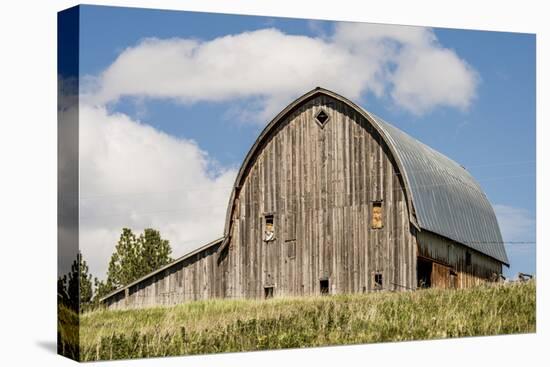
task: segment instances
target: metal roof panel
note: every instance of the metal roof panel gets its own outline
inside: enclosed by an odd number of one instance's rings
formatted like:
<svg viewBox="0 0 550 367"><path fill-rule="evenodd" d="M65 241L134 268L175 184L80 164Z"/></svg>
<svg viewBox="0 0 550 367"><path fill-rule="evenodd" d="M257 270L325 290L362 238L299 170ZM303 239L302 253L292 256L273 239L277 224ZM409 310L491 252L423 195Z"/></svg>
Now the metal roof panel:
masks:
<svg viewBox="0 0 550 367"><path fill-rule="evenodd" d="M466 169L454 161L417 140L375 115L367 111L368 115L374 119L386 134L390 143L399 156L405 171L405 176L408 180L418 223L421 228L441 235L494 258L508 265L508 259L495 213L489 201L480 186Z"/></svg>

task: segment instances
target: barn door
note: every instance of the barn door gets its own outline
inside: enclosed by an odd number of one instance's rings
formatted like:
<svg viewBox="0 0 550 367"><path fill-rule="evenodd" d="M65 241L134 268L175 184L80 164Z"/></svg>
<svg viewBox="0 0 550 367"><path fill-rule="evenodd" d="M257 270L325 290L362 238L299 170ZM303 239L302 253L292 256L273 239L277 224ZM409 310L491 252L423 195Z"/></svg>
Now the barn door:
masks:
<svg viewBox="0 0 550 367"><path fill-rule="evenodd" d="M452 271L450 266L445 265L433 262L432 275L432 287L446 289L450 288L454 288L455 278L452 274L457 274Z"/></svg>
<svg viewBox="0 0 550 367"><path fill-rule="evenodd" d="M431 280L432 278L432 262L428 260L418 256L417 261L417 288L428 288L432 286Z"/></svg>

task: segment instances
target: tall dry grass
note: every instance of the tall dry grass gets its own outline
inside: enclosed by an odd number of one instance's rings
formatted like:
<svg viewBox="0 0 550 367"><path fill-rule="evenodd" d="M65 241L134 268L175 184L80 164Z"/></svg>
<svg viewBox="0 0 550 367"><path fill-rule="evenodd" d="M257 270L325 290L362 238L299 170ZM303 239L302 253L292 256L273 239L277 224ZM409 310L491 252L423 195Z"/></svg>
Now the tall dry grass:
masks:
<svg viewBox="0 0 550 367"><path fill-rule="evenodd" d="M80 356L82 360L97 360L243 351L363 343L535 332L535 282L518 284L483 286L462 290L438 290L434 289L395 293L384 292L364 294L300 298L278 298L267 300L218 300L200 301L169 307L116 311L93 311L80 317Z"/></svg>

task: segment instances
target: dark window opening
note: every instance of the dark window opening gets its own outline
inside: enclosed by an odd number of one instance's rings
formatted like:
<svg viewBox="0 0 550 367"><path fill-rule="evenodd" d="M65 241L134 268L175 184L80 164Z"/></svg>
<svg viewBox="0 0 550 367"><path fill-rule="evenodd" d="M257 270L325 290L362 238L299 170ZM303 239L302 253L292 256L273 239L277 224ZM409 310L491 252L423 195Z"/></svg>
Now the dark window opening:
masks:
<svg viewBox="0 0 550 367"><path fill-rule="evenodd" d="M274 291L273 287L265 287L264 289L264 293L265 299L273 298L274 292L272 291Z"/></svg>
<svg viewBox="0 0 550 367"><path fill-rule="evenodd" d="M287 212L285 216L284 215L285 221L285 226L284 230L285 234L285 240L287 241L291 241L296 239L296 232L295 217L296 217L294 212Z"/></svg>
<svg viewBox="0 0 550 367"><path fill-rule="evenodd" d="M374 276L374 285L376 290L381 290L383 287L383 280L382 273L375 273Z"/></svg>
<svg viewBox="0 0 550 367"><path fill-rule="evenodd" d="M327 279L323 280L320 280L320 290L321 294L325 295L329 294L329 280Z"/></svg>
<svg viewBox="0 0 550 367"><path fill-rule="evenodd" d="M380 201L376 201L372 203L372 228L375 229L379 229L383 228L383 213L382 202Z"/></svg>
<svg viewBox="0 0 550 367"><path fill-rule="evenodd" d="M316 121L322 126L326 125L324 124L329 120L329 116L324 110L320 110L315 117Z"/></svg>
<svg viewBox="0 0 550 367"><path fill-rule="evenodd" d="M296 245L295 241L291 241L286 243L287 249L287 257L293 259L296 257Z"/></svg>
<svg viewBox="0 0 550 367"><path fill-rule="evenodd" d="M466 253L465 260L465 264L466 266L470 266L472 263L471 257L471 253L467 251Z"/></svg>
<svg viewBox="0 0 550 367"><path fill-rule="evenodd" d="M424 259L418 258L417 263L417 288L427 288L431 287L432 262Z"/></svg>
<svg viewBox="0 0 550 367"><path fill-rule="evenodd" d="M270 214L265 215L264 237L264 241L272 241L274 238L274 215Z"/></svg>

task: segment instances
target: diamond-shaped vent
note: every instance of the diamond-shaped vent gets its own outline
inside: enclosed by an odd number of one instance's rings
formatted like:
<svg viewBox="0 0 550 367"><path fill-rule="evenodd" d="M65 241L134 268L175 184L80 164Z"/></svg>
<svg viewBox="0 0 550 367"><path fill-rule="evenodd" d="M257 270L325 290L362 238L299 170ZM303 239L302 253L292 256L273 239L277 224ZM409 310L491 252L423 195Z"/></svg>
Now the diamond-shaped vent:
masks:
<svg viewBox="0 0 550 367"><path fill-rule="evenodd" d="M316 121L322 126L324 126L327 121L329 120L329 116L328 115L324 110L320 110L315 117Z"/></svg>

